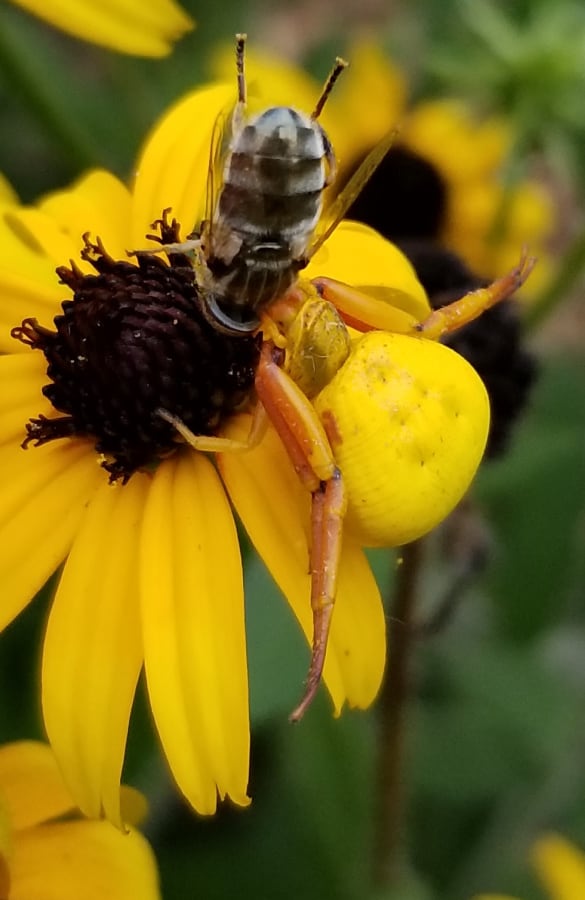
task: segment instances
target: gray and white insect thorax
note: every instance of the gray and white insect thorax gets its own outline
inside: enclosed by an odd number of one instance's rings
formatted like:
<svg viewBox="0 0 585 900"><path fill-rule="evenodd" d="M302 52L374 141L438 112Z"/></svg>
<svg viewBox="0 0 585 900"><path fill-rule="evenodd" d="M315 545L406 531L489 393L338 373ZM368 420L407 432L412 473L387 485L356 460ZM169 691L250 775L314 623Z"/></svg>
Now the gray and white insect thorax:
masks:
<svg viewBox="0 0 585 900"><path fill-rule="evenodd" d="M324 190L333 177L335 165L331 146L322 126L308 115L291 108L278 106L267 109L244 123L232 136L224 166L223 180L209 232L209 245L205 251L207 267L213 279L214 289L222 306L247 309L256 313L287 290L295 282L298 272L308 263L308 251L322 211Z"/></svg>
<svg viewBox="0 0 585 900"><path fill-rule="evenodd" d="M245 34L236 38L237 102L232 115L230 136L223 161L215 205L193 246L198 245L200 263L198 267L203 310L207 318L221 330L235 334L249 333L258 327L260 314L265 307L288 290L295 282L299 271L307 265L312 254L316 229L323 209L323 191L335 176L335 159L329 140L317 119L336 80L346 63L338 59L311 116L287 106L274 106L248 117L244 63Z"/></svg>

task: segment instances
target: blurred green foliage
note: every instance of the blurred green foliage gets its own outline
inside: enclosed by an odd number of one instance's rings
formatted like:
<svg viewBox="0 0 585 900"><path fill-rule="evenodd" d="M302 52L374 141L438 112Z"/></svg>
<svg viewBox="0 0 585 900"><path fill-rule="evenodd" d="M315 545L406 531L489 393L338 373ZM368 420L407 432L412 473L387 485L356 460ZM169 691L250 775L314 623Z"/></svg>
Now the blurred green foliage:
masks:
<svg viewBox="0 0 585 900"><path fill-rule="evenodd" d="M507 457L483 467L474 496L494 539L488 568L465 593L458 611L439 634L417 643L411 672L412 700L408 713L404 881L393 891L371 888L378 726L378 709L333 719L324 695L298 727L288 726L287 716L298 697L309 653L287 608L257 559L248 548L246 576L253 735L251 809L241 812L226 808L212 821L199 820L182 805L161 764L145 703L138 699L130 741L126 776L149 794L152 811L147 830L158 853L166 900L192 898L375 898L465 900L480 891L508 891L529 900L543 897L527 866L529 846L542 830L558 829L585 847L585 367L582 360L585 331L581 315L581 334L571 350L549 339L533 401ZM235 30L260 31L279 8L224 0L223 4L184 3L200 24L164 62L122 58L61 36L4 3L0 7L0 167L26 201L66 184L89 166L104 166L126 178L147 129L168 104L205 75L207 54L217 40L230 40ZM41 735L37 699L38 657L50 588L3 634L0 645L0 739ZM458 3L421 2L386 26L387 43L426 50L428 60L451 59L451 71L464 64L473 45ZM451 575L448 566L430 557L421 608L429 609ZM395 556L377 553L376 562L385 592L390 595ZM516 19L542 12L542 2L511 4ZM419 64L419 85L438 85L435 72ZM341 12L326 41L333 46L344 21ZM539 72L548 91L559 92L559 86ZM319 69L323 56L309 46L309 55ZM566 131L563 137L575 151L577 141ZM579 156L580 179L585 175L585 155Z"/></svg>

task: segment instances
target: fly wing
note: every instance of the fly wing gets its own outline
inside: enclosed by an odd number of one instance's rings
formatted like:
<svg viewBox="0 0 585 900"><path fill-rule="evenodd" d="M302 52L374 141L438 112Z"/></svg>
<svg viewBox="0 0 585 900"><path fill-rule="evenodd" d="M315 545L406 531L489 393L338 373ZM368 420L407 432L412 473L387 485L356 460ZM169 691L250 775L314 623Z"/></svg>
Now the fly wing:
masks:
<svg viewBox="0 0 585 900"><path fill-rule="evenodd" d="M214 217L218 199L223 185L223 173L226 154L228 149L231 132L230 124L233 117L233 108L221 110L215 120L212 132L209 155L204 220L202 224L202 230L211 247L213 237Z"/></svg>
<svg viewBox="0 0 585 900"><path fill-rule="evenodd" d="M310 260L326 241L346 214L349 209L393 145L398 132L395 128L383 138L369 153L332 203L325 211L318 226L315 238L310 247L306 258Z"/></svg>

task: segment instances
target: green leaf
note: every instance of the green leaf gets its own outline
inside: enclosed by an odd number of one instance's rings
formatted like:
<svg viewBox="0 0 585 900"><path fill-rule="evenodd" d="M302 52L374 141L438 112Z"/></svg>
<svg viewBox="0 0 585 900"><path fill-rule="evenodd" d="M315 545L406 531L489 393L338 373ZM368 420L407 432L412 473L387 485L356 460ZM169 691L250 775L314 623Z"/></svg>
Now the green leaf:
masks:
<svg viewBox="0 0 585 900"><path fill-rule="evenodd" d="M531 412L511 452L502 463L485 469L478 485L478 495L492 525L497 544L496 554L490 573L489 584L502 628L516 639L531 638L564 615L576 586L575 576L582 553L581 523L585 504L585 421L581 412L585 407L585 373L581 360L548 363L543 372Z"/></svg>

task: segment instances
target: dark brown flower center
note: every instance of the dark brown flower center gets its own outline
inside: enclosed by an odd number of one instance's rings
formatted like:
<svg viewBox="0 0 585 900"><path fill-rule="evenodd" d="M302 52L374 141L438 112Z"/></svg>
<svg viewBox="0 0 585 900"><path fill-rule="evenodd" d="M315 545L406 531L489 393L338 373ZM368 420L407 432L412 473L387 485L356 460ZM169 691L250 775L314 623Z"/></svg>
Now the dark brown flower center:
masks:
<svg viewBox="0 0 585 900"><path fill-rule="evenodd" d="M75 266L56 269L61 281L74 291L73 299L62 302L62 313L54 318L54 331L39 325L35 319L26 319L11 335L45 354L48 363L47 376L51 381L42 391L62 417L30 419L24 446L77 435L92 438L112 481L127 480L137 469L150 466L177 447L175 430L159 413L160 408L182 420L194 434L214 435L223 419L247 401L252 390L260 346L256 338L220 334L201 314L200 296L190 260L182 254L170 254L169 263L154 254L137 253L137 265L110 257L100 242L93 244L86 238L82 258L90 262L97 274L85 275ZM158 224L164 244L178 241L178 225L163 219Z"/></svg>

